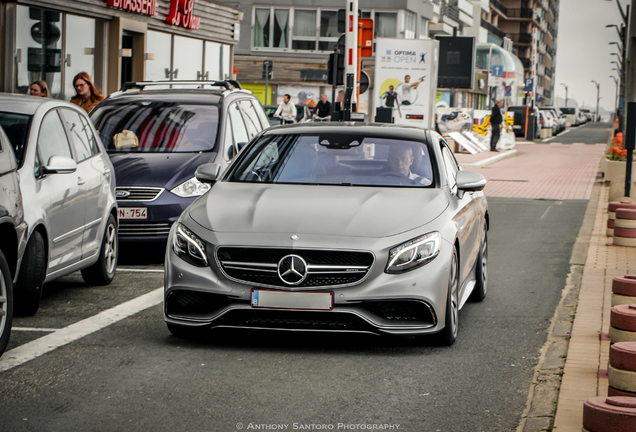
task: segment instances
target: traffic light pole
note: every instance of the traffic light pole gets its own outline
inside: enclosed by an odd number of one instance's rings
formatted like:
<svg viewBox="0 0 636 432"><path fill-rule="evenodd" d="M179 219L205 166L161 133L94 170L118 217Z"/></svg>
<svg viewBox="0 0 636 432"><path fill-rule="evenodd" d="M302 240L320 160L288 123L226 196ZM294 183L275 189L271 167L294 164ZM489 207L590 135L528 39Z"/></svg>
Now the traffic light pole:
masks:
<svg viewBox="0 0 636 432"><path fill-rule="evenodd" d="M346 20L345 47L345 94L343 118L346 122L351 120L351 112L355 110L357 105L357 93L356 89L357 81L358 57L358 0L348 0L346 10L347 22Z"/></svg>

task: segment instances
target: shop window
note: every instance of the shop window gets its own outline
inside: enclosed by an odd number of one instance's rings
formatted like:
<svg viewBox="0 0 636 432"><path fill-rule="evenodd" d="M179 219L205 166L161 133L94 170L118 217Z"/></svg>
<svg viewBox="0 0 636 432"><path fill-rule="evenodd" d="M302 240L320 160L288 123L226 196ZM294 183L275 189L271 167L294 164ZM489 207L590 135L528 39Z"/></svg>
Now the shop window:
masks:
<svg viewBox="0 0 636 432"><path fill-rule="evenodd" d="M214 42L206 41L205 44L205 66L204 64L205 78L208 80L216 80L223 79L223 76L221 72L221 53L222 45Z"/></svg>
<svg viewBox="0 0 636 432"><path fill-rule="evenodd" d="M221 69L222 79L229 79L232 74L230 66L230 46L226 45L221 45L221 63L220 67Z"/></svg>
<svg viewBox="0 0 636 432"><path fill-rule="evenodd" d="M147 32L146 48L148 55L146 61L146 75L145 79L149 81L165 80L170 78L171 68L171 35L166 33L149 30Z"/></svg>
<svg viewBox="0 0 636 432"><path fill-rule="evenodd" d="M395 38L397 35L397 13L381 12L376 12L375 14L374 31L374 37L390 37Z"/></svg>
<svg viewBox="0 0 636 432"><path fill-rule="evenodd" d="M316 10L295 10L294 13L293 36L292 41L292 49L299 50L316 50Z"/></svg>
<svg viewBox="0 0 636 432"><path fill-rule="evenodd" d="M74 34L81 34L82 37L66 37L64 65L65 63L64 95L66 100L70 100L76 93L73 87L73 79L76 74L82 72L87 72L94 80L95 64L95 20L87 18L66 14L65 29L72 29Z"/></svg>
<svg viewBox="0 0 636 432"><path fill-rule="evenodd" d="M16 42L16 59L17 93L28 93L29 86L34 80L45 80L53 98L60 98L62 94L62 67L63 13L22 6L16 6L17 19Z"/></svg>
<svg viewBox="0 0 636 432"><path fill-rule="evenodd" d="M173 72L173 79L178 80L200 80L202 76L203 41L201 40L179 36L174 36Z"/></svg>
<svg viewBox="0 0 636 432"><path fill-rule="evenodd" d="M259 8L254 8L254 47L261 48L288 48L289 13L289 9Z"/></svg>

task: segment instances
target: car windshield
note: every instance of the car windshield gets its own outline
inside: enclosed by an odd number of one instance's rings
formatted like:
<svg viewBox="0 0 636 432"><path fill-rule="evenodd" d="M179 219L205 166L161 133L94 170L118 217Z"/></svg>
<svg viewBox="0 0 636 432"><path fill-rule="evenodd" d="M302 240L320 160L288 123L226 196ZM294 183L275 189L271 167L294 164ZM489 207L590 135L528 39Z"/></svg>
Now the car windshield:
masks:
<svg viewBox="0 0 636 432"><path fill-rule="evenodd" d="M7 112L0 112L0 126L2 126L14 149L17 165L21 167L22 160L26 146L31 116L23 114L19 114Z"/></svg>
<svg viewBox="0 0 636 432"><path fill-rule="evenodd" d="M575 114L575 108L571 108L565 107L560 109L562 110L561 111L566 114Z"/></svg>
<svg viewBox="0 0 636 432"><path fill-rule="evenodd" d="M313 184L355 186L433 187L434 177L429 150L425 143L419 142L369 136L356 136L349 134L326 133L318 135L308 135L292 134L265 136L245 150L245 154L232 173L229 180L236 182Z"/></svg>
<svg viewBox="0 0 636 432"><path fill-rule="evenodd" d="M112 152L196 152L213 150L215 146L218 127L218 108L213 105L189 105L170 102L154 101L143 101L132 103L114 103L100 104L91 114L91 118L100 134L101 139L107 151Z"/></svg>

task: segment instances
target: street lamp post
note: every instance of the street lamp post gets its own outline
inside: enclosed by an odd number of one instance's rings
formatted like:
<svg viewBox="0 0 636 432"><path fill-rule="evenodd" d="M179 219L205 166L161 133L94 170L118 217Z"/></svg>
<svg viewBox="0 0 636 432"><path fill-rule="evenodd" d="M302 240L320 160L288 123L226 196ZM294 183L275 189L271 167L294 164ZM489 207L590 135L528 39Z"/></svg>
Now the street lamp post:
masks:
<svg viewBox="0 0 636 432"><path fill-rule="evenodd" d="M565 107L569 106L568 105L568 86L566 84L562 83L561 82L562 87L563 85L565 89Z"/></svg>
<svg viewBox="0 0 636 432"><path fill-rule="evenodd" d="M619 79L612 75L609 77L612 78L614 80L616 87L615 107L615 112L614 110L615 119L618 114L618 101L619 93L620 83Z"/></svg>
<svg viewBox="0 0 636 432"><path fill-rule="evenodd" d="M598 83L594 80L590 81L595 84L597 88L597 97L596 112L595 117L596 115L596 121L598 122L600 118L599 114L599 110L600 92L600 83Z"/></svg>

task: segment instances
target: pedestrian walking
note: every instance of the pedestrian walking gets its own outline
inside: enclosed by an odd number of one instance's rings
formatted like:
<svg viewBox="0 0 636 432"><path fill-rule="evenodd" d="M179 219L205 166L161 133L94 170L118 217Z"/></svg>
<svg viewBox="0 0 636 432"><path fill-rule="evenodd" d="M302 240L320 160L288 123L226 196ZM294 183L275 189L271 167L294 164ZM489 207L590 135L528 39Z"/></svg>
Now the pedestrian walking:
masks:
<svg viewBox="0 0 636 432"><path fill-rule="evenodd" d="M31 85L29 89L29 92L31 96L37 96L41 97L50 98L50 93L47 85L45 81L41 80L37 80L39 81L34 81Z"/></svg>
<svg viewBox="0 0 636 432"><path fill-rule="evenodd" d="M490 151L494 151L497 152L497 144L500 138L501 130L501 126L503 119L501 108L503 105L503 100L498 100L492 108L490 120L492 131L490 145Z"/></svg>
<svg viewBox="0 0 636 432"><path fill-rule="evenodd" d="M73 85L77 94L71 98L70 102L77 105L82 108L88 113L100 102L105 98L95 87L91 80L90 75L86 72L81 72L73 78Z"/></svg>
<svg viewBox="0 0 636 432"><path fill-rule="evenodd" d="M275 113L274 112L274 117L280 117L283 124L293 124L296 117L297 113L295 104L291 102L291 97L289 94L285 94L283 100L279 105Z"/></svg>

